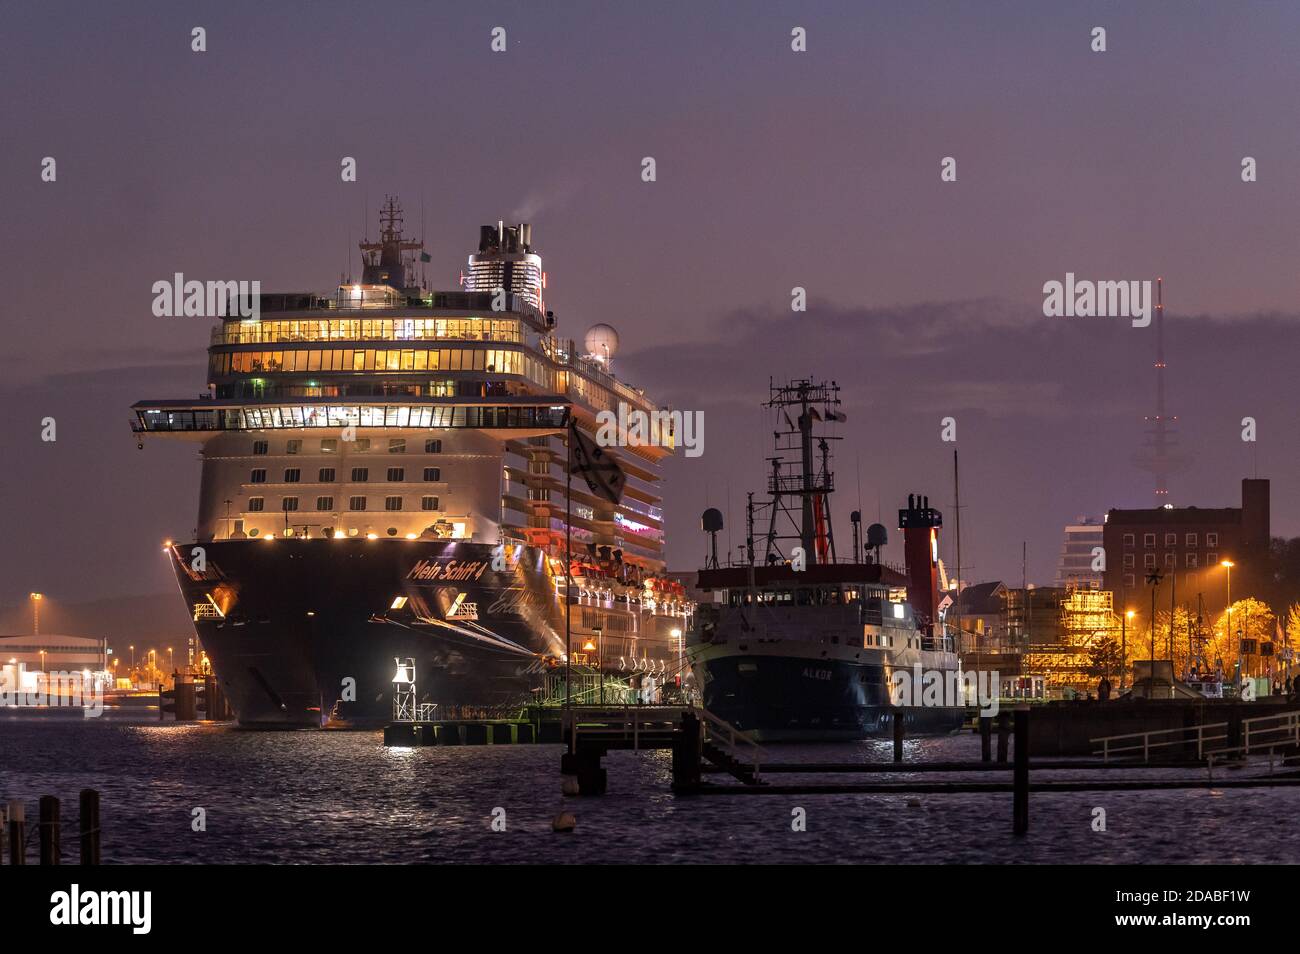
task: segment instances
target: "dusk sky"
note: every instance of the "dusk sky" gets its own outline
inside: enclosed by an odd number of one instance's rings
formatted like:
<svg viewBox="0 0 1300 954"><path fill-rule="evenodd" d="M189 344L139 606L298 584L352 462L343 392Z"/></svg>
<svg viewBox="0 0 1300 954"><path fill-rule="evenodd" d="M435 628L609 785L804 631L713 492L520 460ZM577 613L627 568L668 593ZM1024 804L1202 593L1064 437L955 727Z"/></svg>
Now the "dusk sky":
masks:
<svg viewBox="0 0 1300 954"><path fill-rule="evenodd" d="M1152 478L1132 465L1153 400L1154 333L1117 318L1044 318L1042 285L1071 273L1092 280L1165 279L1169 405L1194 464L1169 480L1175 505L1237 506L1242 476L1271 477L1274 535L1300 536L1300 438L1295 425L1298 295L1300 4L1010 3L626 4L386 4L138 3L128 24L111 4L9 4L1 37L0 257L5 262L0 604L12 606L37 589L65 602L173 589L159 541L191 534L199 497L196 445L153 440L137 451L127 409L137 399L194 397L204 391L209 319L153 317L151 284L172 277L260 279L264 290L330 290L343 270L358 271L357 241L386 194L400 195L412 231L424 220L431 285L451 289L483 222L531 220L561 332L578 339L596 321L615 325L623 342L613 370L666 405L704 413L704 454L666 467L670 569L695 569L706 550L698 519L704 506L728 507L732 546L742 541L744 491L761 488L771 431L760 408L770 377L823 376L840 382L848 416L837 451L839 541L847 541L849 509L893 527L908 492L926 493L951 522L953 445L940 442L940 419L957 418L966 578L1020 580L1022 541L1028 544L1030 582L1052 582L1064 524L1115 507L1152 505ZM359 182L340 182L341 157L357 157ZM807 288L808 312L791 313L792 287ZM1240 440L1245 416L1258 420L1258 445ZM207 53L190 51L192 27L207 29ZM791 29L807 28L807 53L791 52ZM1107 52L1089 49L1094 26L1107 29ZM944 156L957 159L957 182L940 181ZM495 26L507 29L507 52L489 50ZM1256 158L1259 181L1242 182L1241 161ZM41 441L43 417L57 419L57 441ZM57 159L57 181L40 181L45 156ZM657 182L640 179L645 156L657 160Z"/></svg>

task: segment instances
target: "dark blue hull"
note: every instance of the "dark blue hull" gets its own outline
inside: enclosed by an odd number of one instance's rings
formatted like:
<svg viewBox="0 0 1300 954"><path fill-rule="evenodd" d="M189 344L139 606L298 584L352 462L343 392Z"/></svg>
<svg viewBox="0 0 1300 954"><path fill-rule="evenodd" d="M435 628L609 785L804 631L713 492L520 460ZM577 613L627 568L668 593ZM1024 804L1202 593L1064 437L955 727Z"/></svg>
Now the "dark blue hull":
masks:
<svg viewBox="0 0 1300 954"><path fill-rule="evenodd" d="M192 546L175 547L172 560L187 604L196 610L195 629L241 725L282 728L318 727L332 715L353 726L391 722L395 658L414 658L420 702L437 703L437 716L462 708L521 706L535 700L546 673L558 665L563 652L563 614L543 553L527 547L516 565L500 572L491 569L495 547L456 541L285 539L273 541L226 541L205 543L206 568L199 574L188 567Z"/></svg>
<svg viewBox="0 0 1300 954"><path fill-rule="evenodd" d="M704 651L693 658L693 668L708 711L761 741L827 741L859 739L892 732L892 712L885 666L873 663L768 654L722 653ZM904 708L906 731L916 734L941 734L960 729L967 711L962 707L911 706Z"/></svg>

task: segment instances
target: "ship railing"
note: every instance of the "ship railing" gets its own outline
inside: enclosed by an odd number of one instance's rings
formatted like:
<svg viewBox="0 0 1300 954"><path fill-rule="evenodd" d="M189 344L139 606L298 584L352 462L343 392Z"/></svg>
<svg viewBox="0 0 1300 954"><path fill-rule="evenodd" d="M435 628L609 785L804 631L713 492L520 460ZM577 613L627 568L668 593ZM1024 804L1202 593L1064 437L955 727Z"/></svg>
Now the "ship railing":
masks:
<svg viewBox="0 0 1300 954"><path fill-rule="evenodd" d="M749 764L752 770L754 779L758 780L762 763L768 756L767 751L746 733L701 707L696 707L692 711L701 720L706 741L711 741L738 762Z"/></svg>
<svg viewBox="0 0 1300 954"><path fill-rule="evenodd" d="M1187 745L1195 742L1197 759L1204 757L1206 743L1227 740L1227 722L1222 722L1094 738L1088 740L1095 745L1101 742L1101 748L1094 750L1093 754L1102 756L1104 763L1113 755L1141 752L1143 761L1149 761L1151 750L1160 748ZM1186 734L1195 732L1194 738L1188 738ZM1222 734L1218 734L1218 730L1223 730Z"/></svg>

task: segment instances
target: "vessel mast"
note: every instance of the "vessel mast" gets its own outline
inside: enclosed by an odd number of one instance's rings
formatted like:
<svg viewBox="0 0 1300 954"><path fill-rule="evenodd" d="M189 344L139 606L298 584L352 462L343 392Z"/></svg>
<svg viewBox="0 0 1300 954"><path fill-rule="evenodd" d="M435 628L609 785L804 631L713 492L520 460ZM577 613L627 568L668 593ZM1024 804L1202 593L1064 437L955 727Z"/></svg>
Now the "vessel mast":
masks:
<svg viewBox="0 0 1300 954"><path fill-rule="evenodd" d="M779 545L780 540L797 540L808 565L836 560L833 535L830 525L829 496L834 490L834 476L830 466L830 441L841 439L837 436L815 433L815 424L844 421L846 417L840 410L837 384L800 379L781 386L770 383L767 407L776 412L777 424L774 433L774 455L768 458L770 506L765 562L771 564L788 558ZM820 465L815 463L813 455L814 439L820 454ZM799 515L796 519L794 498L798 498Z"/></svg>

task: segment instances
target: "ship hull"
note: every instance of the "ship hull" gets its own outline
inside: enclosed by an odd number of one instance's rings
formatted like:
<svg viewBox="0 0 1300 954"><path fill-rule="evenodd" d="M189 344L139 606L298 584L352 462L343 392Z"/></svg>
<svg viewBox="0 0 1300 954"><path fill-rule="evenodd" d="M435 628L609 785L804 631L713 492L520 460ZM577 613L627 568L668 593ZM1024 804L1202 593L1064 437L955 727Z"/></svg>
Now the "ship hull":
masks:
<svg viewBox="0 0 1300 954"><path fill-rule="evenodd" d="M501 570L501 552L491 545L461 542L351 539L223 541L203 543L203 563L195 570L191 546L173 547L173 563L184 598L193 612L196 632L241 726L273 728L315 728L331 717L357 727L391 722L396 659L414 659L419 702L436 703L435 717L466 708L522 706L534 701L547 671L556 665L563 652L563 614L543 552L531 547L518 547Z"/></svg>
<svg viewBox="0 0 1300 954"><path fill-rule="evenodd" d="M703 705L710 712L761 742L815 742L856 740L892 732L893 707L890 702L889 679L894 669L907 666L913 660L889 659L880 654L839 651L833 654L818 645L794 641L770 641L750 647L696 645L690 652L693 673L701 689ZM906 731L910 734L945 734L960 728L967 713L964 706L903 706ZM948 661L918 658L935 654L917 654L916 662L928 668Z"/></svg>

